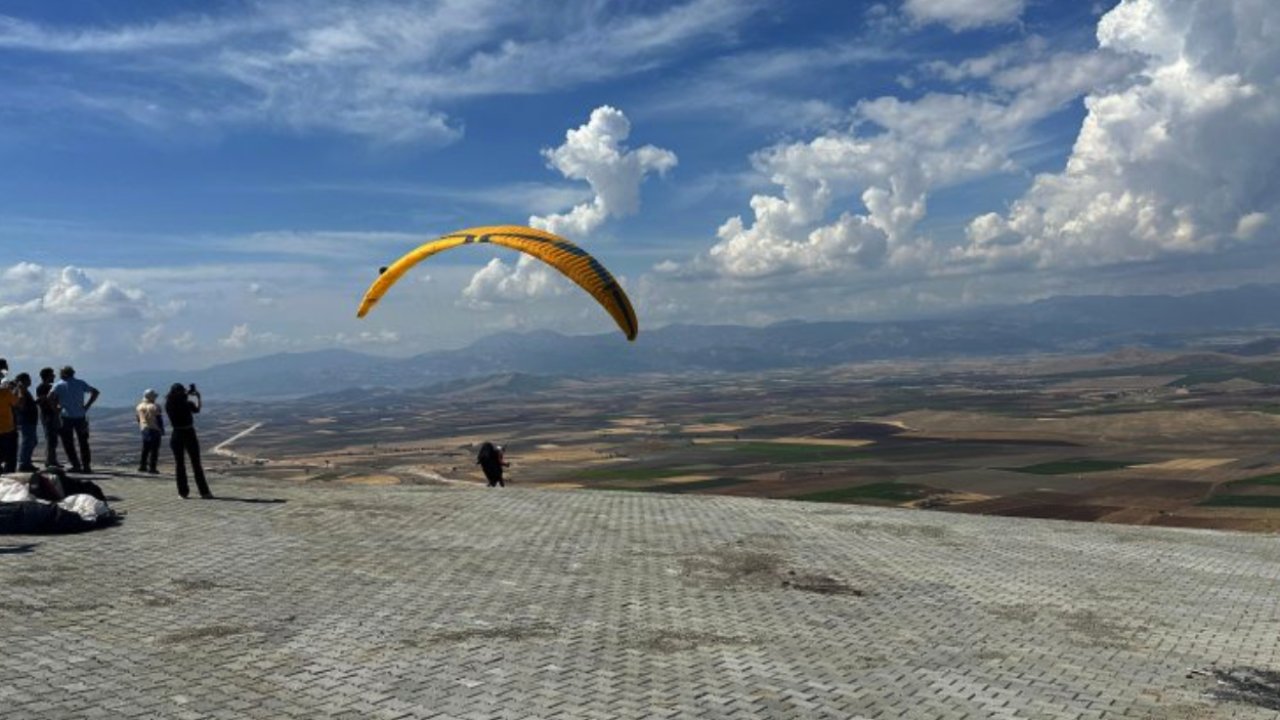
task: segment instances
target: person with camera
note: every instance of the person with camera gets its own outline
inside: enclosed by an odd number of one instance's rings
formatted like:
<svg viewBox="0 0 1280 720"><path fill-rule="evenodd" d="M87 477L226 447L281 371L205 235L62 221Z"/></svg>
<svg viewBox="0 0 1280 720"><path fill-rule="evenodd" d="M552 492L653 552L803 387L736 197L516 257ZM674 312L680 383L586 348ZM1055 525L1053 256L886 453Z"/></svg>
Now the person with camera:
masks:
<svg viewBox="0 0 1280 720"><path fill-rule="evenodd" d="M200 457L199 443L194 426L194 415L200 412L202 404L202 398L196 386L192 384L184 388L180 383L174 383L165 398L165 412L169 418L172 432L169 444L174 454L177 486L179 495L187 499L189 492L186 465L186 457L190 458L195 482L201 497L207 499L214 498L207 484Z"/></svg>
<svg viewBox="0 0 1280 720"><path fill-rule="evenodd" d="M64 448L71 465L70 472L92 474L89 434L88 412L97 400L100 394L98 390L77 377L74 368L68 365L62 368L59 374L60 380L52 386L51 393L55 395L61 408L61 437Z"/></svg>

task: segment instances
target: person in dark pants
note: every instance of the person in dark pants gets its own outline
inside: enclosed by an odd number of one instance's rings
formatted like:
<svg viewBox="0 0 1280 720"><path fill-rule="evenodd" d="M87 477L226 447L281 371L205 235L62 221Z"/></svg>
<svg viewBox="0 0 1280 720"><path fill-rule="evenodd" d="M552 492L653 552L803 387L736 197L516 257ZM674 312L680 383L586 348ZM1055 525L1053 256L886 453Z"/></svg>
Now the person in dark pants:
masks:
<svg viewBox="0 0 1280 720"><path fill-rule="evenodd" d="M510 465L505 462L502 448L490 442L484 442L478 453L477 462L481 467L488 482L488 487L505 486L502 469Z"/></svg>
<svg viewBox="0 0 1280 720"><path fill-rule="evenodd" d="M32 380L29 374L24 372L17 375L15 379L15 391L20 395L20 401L16 416L20 437L20 444L18 462L18 472L35 472L37 469L33 463L33 455L38 443L39 425L39 409L30 391Z"/></svg>
<svg viewBox="0 0 1280 720"><path fill-rule="evenodd" d="M12 473L16 470L18 455L18 430L16 420L21 404L21 397L14 382L3 379L0 383L0 474Z"/></svg>
<svg viewBox="0 0 1280 720"><path fill-rule="evenodd" d="M141 454L138 471L153 474L158 474L158 457L162 439L165 433L165 426L164 419L161 409L155 402L159 395L153 390L147 389L144 394L142 402L136 407L136 414L140 429L142 444Z"/></svg>
<svg viewBox="0 0 1280 720"><path fill-rule="evenodd" d="M39 408L40 420L46 444L46 467L53 468L58 468L62 467L57 458L57 450L60 438L61 424L61 411L58 405L56 396L52 393L55 377L55 371L51 368L47 367L40 370L41 385L37 386L36 395L36 402Z"/></svg>
<svg viewBox="0 0 1280 720"><path fill-rule="evenodd" d="M70 472L92 473L89 434L88 412L99 397L99 391L75 376L75 370L70 366L64 366L59 373L60 380L52 386L51 393L56 396L61 410L62 422L61 435L64 448L71 464ZM75 449L78 440L79 452Z"/></svg>
<svg viewBox="0 0 1280 720"><path fill-rule="evenodd" d="M186 467L186 457L190 457L194 478L201 497L212 500L213 496L206 482L200 456L200 451L194 424L194 415L200 412L202 403L200 393L193 384L186 389L180 384L174 384L166 397L165 411L169 418L172 431L170 446L174 454L177 486L179 495L184 498L188 497L189 491Z"/></svg>

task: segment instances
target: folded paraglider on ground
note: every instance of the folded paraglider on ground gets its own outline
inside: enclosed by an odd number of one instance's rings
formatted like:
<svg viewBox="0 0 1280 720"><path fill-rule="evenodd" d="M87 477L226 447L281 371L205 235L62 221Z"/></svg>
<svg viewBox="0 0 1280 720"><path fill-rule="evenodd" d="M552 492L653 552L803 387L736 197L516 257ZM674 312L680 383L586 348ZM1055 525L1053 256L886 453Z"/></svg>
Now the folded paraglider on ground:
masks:
<svg viewBox="0 0 1280 720"><path fill-rule="evenodd" d="M112 525L119 521L120 515L109 507L100 488L94 483L69 477L58 471L48 470L35 473L27 478L11 477L0 478L0 534L58 534L82 532Z"/></svg>

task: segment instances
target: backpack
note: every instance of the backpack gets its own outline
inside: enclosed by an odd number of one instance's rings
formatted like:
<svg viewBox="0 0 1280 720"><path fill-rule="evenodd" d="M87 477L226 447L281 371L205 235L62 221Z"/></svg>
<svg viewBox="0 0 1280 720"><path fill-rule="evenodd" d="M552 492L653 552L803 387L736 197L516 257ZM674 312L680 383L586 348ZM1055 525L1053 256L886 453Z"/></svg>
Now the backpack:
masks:
<svg viewBox="0 0 1280 720"><path fill-rule="evenodd" d="M61 470L56 468L51 468L31 474L27 486L34 497L54 503L60 502L67 497L79 494L87 494L98 500L105 501L105 495L99 486L94 482L71 477Z"/></svg>

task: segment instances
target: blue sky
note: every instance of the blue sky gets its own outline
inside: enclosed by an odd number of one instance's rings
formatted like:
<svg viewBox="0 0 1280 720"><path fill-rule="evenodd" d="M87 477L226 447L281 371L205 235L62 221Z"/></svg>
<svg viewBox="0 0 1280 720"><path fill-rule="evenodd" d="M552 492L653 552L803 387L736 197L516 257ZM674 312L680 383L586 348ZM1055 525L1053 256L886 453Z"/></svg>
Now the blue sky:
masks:
<svg viewBox="0 0 1280 720"><path fill-rule="evenodd" d="M576 290L532 263L471 247L432 260L364 322L354 319L355 304L378 268L436 233L478 224L539 223L579 241L624 279L645 328L671 323L899 317L1071 292L1181 291L1268 279L1278 197L1275 146L1277 54L1265 37L1280 11L1263 0L1128 0L1093 3L1025 0L562 2L203 2L139 3L9 0L0 9L0 298L1 353L24 362L71 360L110 372L135 367L190 367L271 352L342 346L398 355L456 346L500 329L607 332L610 322Z"/></svg>

